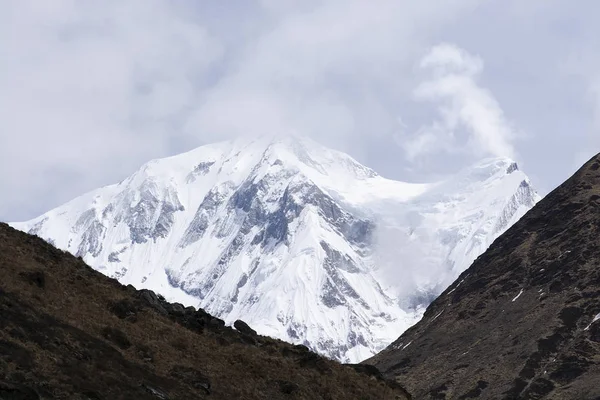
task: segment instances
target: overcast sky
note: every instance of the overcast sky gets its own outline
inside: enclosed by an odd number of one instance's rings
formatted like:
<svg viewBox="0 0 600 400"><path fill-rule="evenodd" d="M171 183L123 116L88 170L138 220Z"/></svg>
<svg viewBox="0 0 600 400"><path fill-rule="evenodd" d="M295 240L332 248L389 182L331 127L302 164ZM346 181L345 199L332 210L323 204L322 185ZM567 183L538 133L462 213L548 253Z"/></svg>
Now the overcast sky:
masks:
<svg viewBox="0 0 600 400"><path fill-rule="evenodd" d="M326 0L201 1L145 0L74 1L0 0L0 220L13 221L32 218L89 190L120 181L149 159L176 154L203 144L237 136L279 132L311 136L326 145L345 151L386 177L410 181L433 180L486 156L509 156L516 159L544 195L600 149L600 3L596 0L441 0Z"/></svg>

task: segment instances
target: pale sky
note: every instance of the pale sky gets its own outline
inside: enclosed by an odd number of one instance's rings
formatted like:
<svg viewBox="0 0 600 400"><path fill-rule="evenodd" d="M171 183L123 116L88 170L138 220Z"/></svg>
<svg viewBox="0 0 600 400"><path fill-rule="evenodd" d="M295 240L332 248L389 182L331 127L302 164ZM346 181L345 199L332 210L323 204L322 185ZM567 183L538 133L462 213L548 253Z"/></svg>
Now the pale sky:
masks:
<svg viewBox="0 0 600 400"><path fill-rule="evenodd" d="M600 149L600 23L600 2L593 0L419 0L297 0L227 1L121 0L85 1L71 0L0 0L0 205L0 221L28 220L89 190L120 181L150 159L176 154L203 144L244 135L291 133L304 135L348 153L386 177L409 181L431 181L489 155L515 158L543 195L559 184Z"/></svg>

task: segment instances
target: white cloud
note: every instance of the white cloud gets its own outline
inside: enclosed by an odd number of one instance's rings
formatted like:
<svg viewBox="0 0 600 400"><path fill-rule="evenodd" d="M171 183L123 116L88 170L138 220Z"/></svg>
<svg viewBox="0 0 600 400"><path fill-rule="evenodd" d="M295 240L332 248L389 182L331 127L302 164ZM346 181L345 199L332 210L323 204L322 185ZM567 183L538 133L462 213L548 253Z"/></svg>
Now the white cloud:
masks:
<svg viewBox="0 0 600 400"><path fill-rule="evenodd" d="M420 84L413 93L417 100L435 103L438 108L439 119L432 124L421 128L416 134L400 141L409 159L414 160L424 155L442 152L453 152L460 148L461 142L465 142L471 152L481 156L485 155L515 157L514 141L516 137L515 129L507 119L497 100L489 90L479 85L477 80L483 69L483 60L452 44L443 43L434 47L420 60L419 68L431 72L431 79Z"/></svg>
<svg viewBox="0 0 600 400"><path fill-rule="evenodd" d="M275 131L284 132L300 132L339 147L352 146L356 149L359 142L369 135L389 135L394 118L394 102L409 86L409 73L415 55L432 34L475 1L469 0L451 0L443 3L427 0L418 4L408 1L386 0L376 2L331 0L306 2L263 2L264 12L277 16L268 27L244 43L229 74L206 92L203 100L186 126L187 132L207 131L212 135L231 136Z"/></svg>
<svg viewBox="0 0 600 400"><path fill-rule="evenodd" d="M30 218L83 192L121 179L149 159L176 153L207 142L245 134L292 132L313 136L331 146L360 153L372 136L389 136L398 98L409 83L408 73L414 56L433 34L478 0L423 1L418 4L407 0L383 0L376 3L357 0L243 2L226 8L219 2L173 2L165 0L109 0L97 2L23 0L2 2L0 18L0 48L11 57L0 60L0 170L18 170L0 175L0 190L11 195L0 198L0 218L15 219Z"/></svg>
<svg viewBox="0 0 600 400"><path fill-rule="evenodd" d="M47 2L22 0L3 2L0 17L0 47L5 55L0 62L0 171L0 190L5 194L0 202L0 216L12 209L42 211L41 199L53 205L92 188L121 178L151 156L168 148L169 137L182 112L195 101L197 92L203 85L202 77L221 53L220 44L201 27L187 19L185 12L164 1L148 0L85 2L62 0Z"/></svg>
<svg viewBox="0 0 600 400"><path fill-rule="evenodd" d="M599 37L592 12L582 13L558 0L490 2L485 0L379 0L263 0L234 2L143 0L82 2L78 1L0 0L0 50L11 57L0 57L0 194L0 219L27 219L93 188L118 181L147 160L180 152L204 143L243 134L290 131L315 137L326 145L347 151L387 177L419 180L431 177L420 172L435 174L448 171L447 159L458 153L515 155L515 134L498 104L527 131L558 140L550 146L555 163L539 164L538 173L554 177L562 162L561 151L572 151L578 142L563 138L581 129L577 124L589 117L579 101L583 96L558 75L554 64L582 39L572 30L588 28L587 38ZM415 63L433 44L443 41L458 43L481 58L449 46L437 47L414 73ZM405 158L392 139L397 130L416 131L416 136L402 136ZM532 143L528 150L519 142L519 155L536 157L540 149ZM413 90L424 72L428 79L417 90L418 103ZM415 175L405 176L408 157ZM481 85L483 58L486 62L485 85ZM596 2L585 0L588 11L598 7ZM595 55L593 44L584 51Z"/></svg>
<svg viewBox="0 0 600 400"><path fill-rule="evenodd" d="M433 47L422 59L419 66L424 69L432 69L438 79L442 79L452 74L463 75L471 77L479 75L483 69L483 61L478 57L470 54L464 50L452 44L444 43Z"/></svg>
<svg viewBox="0 0 600 400"><path fill-rule="evenodd" d="M417 3L407 0L383 0L375 3L358 0L271 1L249 2L226 8L218 2L173 2L165 0L145 0L86 2L63 0L44 2L24 0L3 3L0 18L0 49L11 58L3 58L0 79L0 170L11 172L0 174L0 190L11 195L0 198L0 218L15 219L30 218L83 192L121 179L147 160L179 152L204 143L243 134L291 132L312 136L331 146L360 153L372 137L390 135L393 129L398 100L409 87L409 73L414 57L440 29L480 0L427 0Z"/></svg>

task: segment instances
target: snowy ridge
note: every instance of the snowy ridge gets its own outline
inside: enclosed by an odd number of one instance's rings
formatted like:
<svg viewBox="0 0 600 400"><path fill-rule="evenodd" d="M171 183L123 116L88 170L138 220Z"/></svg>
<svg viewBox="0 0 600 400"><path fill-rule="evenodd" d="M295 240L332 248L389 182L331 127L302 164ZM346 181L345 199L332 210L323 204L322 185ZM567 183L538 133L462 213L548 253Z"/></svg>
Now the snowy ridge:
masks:
<svg viewBox="0 0 600 400"><path fill-rule="evenodd" d="M264 138L253 140L240 140L205 146L177 156L151 161L120 183L92 191L33 220L12 226L35 234L80 257L94 268L127 284L157 290L170 300L203 308L231 323L240 317L261 333L308 346L335 359L354 362L367 358L393 341L401 332L416 322L429 301L446 287L503 232L539 200L525 175L508 159L486 160L446 181L433 184L413 184L387 180L345 154L321 146L306 138Z"/></svg>

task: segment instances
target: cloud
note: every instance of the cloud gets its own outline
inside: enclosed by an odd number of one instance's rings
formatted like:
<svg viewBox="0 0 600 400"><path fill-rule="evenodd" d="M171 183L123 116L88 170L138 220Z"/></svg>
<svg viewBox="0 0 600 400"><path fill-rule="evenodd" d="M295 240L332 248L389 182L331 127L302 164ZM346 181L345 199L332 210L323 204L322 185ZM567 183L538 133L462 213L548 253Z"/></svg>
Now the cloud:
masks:
<svg viewBox="0 0 600 400"><path fill-rule="evenodd" d="M409 85L409 72L415 55L432 34L474 2L470 0L451 0L442 4L432 1L415 2L390 0L375 2L334 0L330 1L289 2L264 1L262 10L268 17L268 28L260 31L240 48L231 71L204 94L203 100L186 124L186 132L206 131L211 135L227 137L276 131L281 133L294 132L319 138L325 144L356 149L360 147L355 145L369 136L389 135L395 120L394 103Z"/></svg>
<svg viewBox="0 0 600 400"><path fill-rule="evenodd" d="M598 3L588 0L580 7L566 7L560 0L508 0L502 4L481 0L383 0L375 2L360 0L262 0L233 2L145 0L86 2L63 0L50 1L0 1L0 47L7 56L0 60L0 199L0 220L28 219L86 191L121 180L149 159L175 154L203 144L242 135L274 132L306 134L329 146L346 151L385 176L405 180L429 180L432 175L452 171L447 160L493 154L516 155L516 134L498 104L527 132L543 133L554 163L535 163L538 174L554 178L564 163L562 153L585 147L570 139L589 115L571 81L557 73L556 62L584 37L599 38L593 12L579 13L580 8L594 9ZM520 157L538 161L539 146L533 141L518 140ZM438 42L456 43L478 57L449 45L430 49ZM595 56L595 42L583 51ZM396 147L393 137L399 132L401 148Z"/></svg>
<svg viewBox="0 0 600 400"><path fill-rule="evenodd" d="M5 172L20 164L19 171L0 175L0 188L11 197L0 199L0 218L28 218L88 190L120 180L149 159L177 153L205 143L246 134L297 133L315 137L327 145L360 154L372 137L391 135L398 98L409 85L408 72L415 56L437 31L480 0L423 1L385 0L375 3L360 0L243 2L229 8L217 2L172 2L164 0L146 0L87 2L57 0L47 4L31 0L4 3L0 21L0 47L12 57L3 59L0 80L0 110L9 110L0 116L0 168Z"/></svg>
<svg viewBox="0 0 600 400"><path fill-rule="evenodd" d="M0 218L28 215L98 186L119 180L132 171L152 155L163 153L169 146L169 138L186 108L193 104L204 83L204 76L221 54L221 45L205 29L187 18L186 10L177 8L169 2L154 0L83 2L60 0L50 2L24 1L3 2L0 18L0 47L9 57L2 57L0 81L0 189L3 194L0 204Z"/></svg>
<svg viewBox="0 0 600 400"><path fill-rule="evenodd" d="M481 58L473 55L453 44L443 43L432 48L420 61L419 68L431 74L431 78L419 85L414 92L416 100L436 103L439 117L433 124L422 127L412 136L399 139L400 143L409 159L413 161L425 155L446 152L464 151L463 142L467 145L468 150L480 156L500 156L515 157L515 149L513 143L517 135L515 129L505 116L503 111L493 94L487 89L479 85L477 81L483 70L484 64Z"/></svg>

